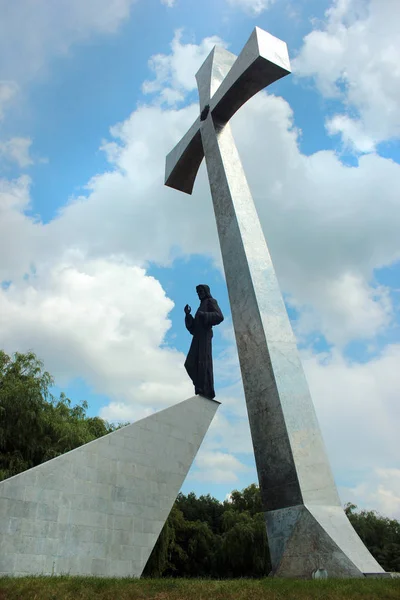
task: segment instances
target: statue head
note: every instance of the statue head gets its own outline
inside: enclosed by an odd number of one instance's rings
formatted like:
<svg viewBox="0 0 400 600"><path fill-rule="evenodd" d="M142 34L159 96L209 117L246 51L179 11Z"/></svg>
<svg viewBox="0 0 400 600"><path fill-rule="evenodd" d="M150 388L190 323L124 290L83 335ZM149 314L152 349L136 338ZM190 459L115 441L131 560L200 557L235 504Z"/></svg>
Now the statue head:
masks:
<svg viewBox="0 0 400 600"><path fill-rule="evenodd" d="M205 284L199 284L196 288L197 293L200 300L202 300L206 298L212 298L209 286Z"/></svg>

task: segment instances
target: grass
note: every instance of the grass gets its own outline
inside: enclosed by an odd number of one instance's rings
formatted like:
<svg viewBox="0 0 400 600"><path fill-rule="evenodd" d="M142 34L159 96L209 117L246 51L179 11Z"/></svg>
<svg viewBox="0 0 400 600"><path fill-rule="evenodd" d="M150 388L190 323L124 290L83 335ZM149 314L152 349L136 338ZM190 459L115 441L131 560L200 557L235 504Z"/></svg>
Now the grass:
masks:
<svg viewBox="0 0 400 600"><path fill-rule="evenodd" d="M400 600L400 579L389 579L304 581L272 579L249 580L251 579L217 581L213 580L169 579L113 579L64 576L52 577L0 578L0 600L150 600L307 600L340 600L345 599L376 600Z"/></svg>

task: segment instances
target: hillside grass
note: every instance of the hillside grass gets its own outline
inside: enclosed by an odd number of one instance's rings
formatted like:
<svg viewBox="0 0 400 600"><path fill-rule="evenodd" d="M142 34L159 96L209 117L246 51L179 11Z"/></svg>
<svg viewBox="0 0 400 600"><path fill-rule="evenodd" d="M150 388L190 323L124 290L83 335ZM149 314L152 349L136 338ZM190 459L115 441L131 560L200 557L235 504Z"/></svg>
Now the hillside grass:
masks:
<svg viewBox="0 0 400 600"><path fill-rule="evenodd" d="M115 579L64 576L52 577L0 578L0 600L151 600L320 600L340 600L345 599L376 600L400 600L400 579L335 580L315 581L301 581L264 578L258 580L244 579L219 581L195 579Z"/></svg>

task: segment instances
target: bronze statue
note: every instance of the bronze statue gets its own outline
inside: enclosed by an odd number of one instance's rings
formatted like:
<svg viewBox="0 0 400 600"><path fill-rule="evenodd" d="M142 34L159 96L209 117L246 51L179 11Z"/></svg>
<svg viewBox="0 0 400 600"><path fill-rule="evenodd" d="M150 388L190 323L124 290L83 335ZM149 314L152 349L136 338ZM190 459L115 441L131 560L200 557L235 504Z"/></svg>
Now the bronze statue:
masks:
<svg viewBox="0 0 400 600"><path fill-rule="evenodd" d="M200 301L200 305L194 317L191 314L191 307L187 304L184 309L185 315L185 323L186 327L193 337L190 349L185 362L185 367L195 387L195 393L211 399L215 397L213 374L212 349L212 339L213 335L212 326L220 324L224 319L223 315L216 300L211 295L209 285L202 284L195 287Z"/></svg>

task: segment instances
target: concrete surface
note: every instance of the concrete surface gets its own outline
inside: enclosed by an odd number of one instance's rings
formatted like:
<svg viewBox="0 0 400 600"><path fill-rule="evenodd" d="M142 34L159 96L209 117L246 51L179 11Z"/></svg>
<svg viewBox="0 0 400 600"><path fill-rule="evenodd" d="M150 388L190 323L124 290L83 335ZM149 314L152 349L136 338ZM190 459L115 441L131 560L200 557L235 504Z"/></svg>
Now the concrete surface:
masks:
<svg viewBox="0 0 400 600"><path fill-rule="evenodd" d="M17 576L37 574L54 575L67 574L121 577L140 576L179 491L219 405L217 401L195 396L49 461L0 483L0 574Z"/></svg>

